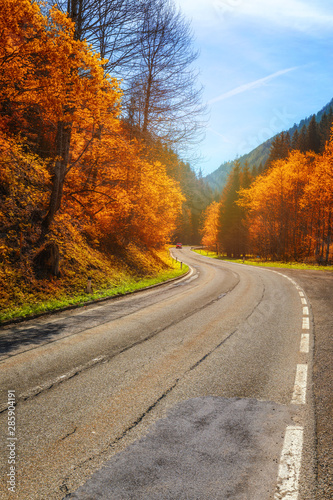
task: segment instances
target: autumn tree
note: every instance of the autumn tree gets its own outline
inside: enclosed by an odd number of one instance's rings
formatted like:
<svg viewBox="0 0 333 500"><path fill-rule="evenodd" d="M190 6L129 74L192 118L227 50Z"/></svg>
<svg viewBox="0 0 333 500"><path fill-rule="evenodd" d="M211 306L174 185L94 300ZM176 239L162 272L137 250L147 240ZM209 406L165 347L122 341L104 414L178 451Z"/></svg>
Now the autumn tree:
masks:
<svg viewBox="0 0 333 500"><path fill-rule="evenodd" d="M167 166L168 174L181 182L181 188L186 191L187 202L183 204L183 215L179 217L178 227L181 239L189 241L198 238L199 219L201 211L210 201L198 204L194 199L198 200L201 196L199 187L195 188L197 182L195 174L169 147L176 137L160 132L167 122L175 127L179 117L184 127L186 122L193 127L196 121L189 117L193 111L194 101L200 97L200 91L194 91L195 76L189 68L196 56L191 49L192 36L188 24L174 6L173 2L157 0L150 0L146 2L134 2L130 0L116 0L109 2L102 0L71 0L71 2L60 2L63 10L68 10L70 16L75 22L75 31L78 38L86 38L99 50L101 55L108 58L103 67L122 77L123 98L122 103L123 115L130 139L137 138L144 143L145 149L141 148L142 159L151 162L160 161ZM140 83L149 74L148 80L152 83L150 87ZM186 120L184 113L175 120L177 114L182 109L188 113ZM168 150L166 154L160 152L164 146ZM187 142L183 134L182 146ZM188 98L192 91L192 101ZM170 161L171 156L177 160ZM173 163L172 174L170 168Z"/></svg>
<svg viewBox="0 0 333 500"><path fill-rule="evenodd" d="M197 87L197 74L192 68L192 64L197 57L197 53L192 50L192 35L190 26L173 2L168 0L155 0L147 3L140 28L139 57L133 69L133 75L128 85L129 93L129 98L127 102L127 119L131 126L137 127L145 140L158 137L169 144L184 144L191 139L197 140L202 118L203 108L201 101L201 89Z"/></svg>
<svg viewBox="0 0 333 500"><path fill-rule="evenodd" d="M213 248L218 252L218 241L220 229L220 203L214 201L207 207L203 215L204 219L202 230L202 239L201 241L202 245Z"/></svg>
<svg viewBox="0 0 333 500"><path fill-rule="evenodd" d="M201 101L201 90L197 84L197 75L192 66L198 54L192 49L192 35L189 23L175 6L173 0L148 0L144 2L137 2L133 0L60 0L57 4L75 22L75 37L81 40L86 39L105 60L104 65L105 70L122 79L123 101L123 116L132 129L132 133L148 142L160 137L174 144L180 144L184 149L186 141L191 140L197 141L201 130L204 108Z"/></svg>
<svg viewBox="0 0 333 500"><path fill-rule="evenodd" d="M159 158L130 135L126 126L120 119L120 106L121 93L116 80L105 74L105 63L76 33L77 28L74 21L55 7L43 14L38 5L27 0L6 0L0 15L0 25L3 35L0 51L0 103L2 111L0 119L0 193L5 209L0 215L0 230L13 230L13 240L20 240L21 247L30 246L39 251L42 242L51 240L65 246L64 233L69 238L86 238L91 245L110 249L114 243L125 248L130 242L151 247L157 247L169 241L177 227L185 202L182 189L195 181L195 173L172 150L161 143ZM40 145L33 141L31 132L27 139L20 137L20 132L31 131L31 123L27 118L27 111L32 109L38 118L37 129L46 128L47 146L41 155ZM9 186L10 168L19 181L17 185ZM27 205L18 200L19 193L26 198ZM12 218L7 215L8 210L14 214Z"/></svg>
<svg viewBox="0 0 333 500"><path fill-rule="evenodd" d="M117 126L118 105L120 94L115 80L104 76L103 63L89 48L86 42L75 40L74 34L75 30L74 23L56 8L51 9L49 17L43 16L37 5L25 0L15 2L8 0L6 4L7 12L2 11L1 19L5 25L4 34L7 41L2 57L4 73L14 72L17 78L5 82L3 98L8 100L17 107L38 106L44 121L52 124L52 145L48 153L50 167L52 171L52 185L48 210L42 224L43 234L47 233L56 213L60 208L65 178L71 168L78 163L78 159L97 137L101 130L102 125L109 129Z"/></svg>
<svg viewBox="0 0 333 500"><path fill-rule="evenodd" d="M182 160L176 151L161 140L158 139L143 145L141 155L150 163L157 161L165 165L166 169L167 175L177 181L185 198L182 205L182 210L178 217L175 233L173 241L180 241L186 244L199 244L201 237L200 229L202 213L214 198L211 188L204 181L200 172L196 172L188 162Z"/></svg>
<svg viewBox="0 0 333 500"><path fill-rule="evenodd" d="M333 174L332 170L333 152L333 136L331 141L327 144L324 153L316 156L314 167L310 181L305 185L301 203L302 207L310 212L311 216L309 227L309 237L317 262L324 264L328 264L330 256L330 247L332 239L332 224L333 220L332 216L333 208Z"/></svg>
<svg viewBox="0 0 333 500"><path fill-rule="evenodd" d="M39 214L44 208L47 201L47 194L45 187L50 179L46 162L36 155L28 151L26 145L15 138L7 136L0 127L0 246L2 263L8 258L16 260L22 256L27 243L32 244L33 230L35 223L39 220ZM2 244L1 237L5 236L7 245Z"/></svg>
<svg viewBox="0 0 333 500"><path fill-rule="evenodd" d="M314 221L313 216L313 207L302 202L304 191L311 178L316 156L312 153L303 154L298 151L292 151L286 159L280 159L273 163L269 171L256 179L249 188L241 191L238 204L248 210L249 233L253 252L265 258L272 258L279 260L301 259L310 255L311 247L309 238L312 231Z"/></svg>

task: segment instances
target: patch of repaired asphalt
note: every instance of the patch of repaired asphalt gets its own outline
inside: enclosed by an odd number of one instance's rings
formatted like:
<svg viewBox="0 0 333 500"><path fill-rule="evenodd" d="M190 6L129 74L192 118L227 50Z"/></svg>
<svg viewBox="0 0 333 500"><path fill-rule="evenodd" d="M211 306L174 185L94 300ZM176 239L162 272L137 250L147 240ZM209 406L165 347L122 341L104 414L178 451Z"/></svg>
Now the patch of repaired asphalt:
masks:
<svg viewBox="0 0 333 500"><path fill-rule="evenodd" d="M288 407L272 402L259 401L252 399L206 397L191 399L178 404L168 413L167 417L156 422L146 436L132 444L127 449L113 457L82 486L74 493L65 498L81 500L96 500L100 498L107 500L207 500L227 499L238 500L267 500L273 498L277 478L280 455L286 426L291 424L291 413Z"/></svg>

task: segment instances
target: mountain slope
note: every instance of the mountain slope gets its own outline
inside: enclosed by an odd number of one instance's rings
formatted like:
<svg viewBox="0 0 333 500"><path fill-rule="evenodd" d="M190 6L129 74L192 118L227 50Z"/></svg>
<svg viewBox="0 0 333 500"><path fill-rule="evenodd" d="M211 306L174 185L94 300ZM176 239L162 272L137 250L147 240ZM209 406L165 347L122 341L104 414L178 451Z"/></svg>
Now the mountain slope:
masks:
<svg viewBox="0 0 333 500"><path fill-rule="evenodd" d="M275 135L248 153L242 156L237 159L241 166L248 164L249 168L263 166L267 161L272 143L274 139L278 134ZM216 170L202 179L215 191L221 191L225 184L229 174L234 165L236 160L228 162L225 162ZM300 124L294 124L289 130L285 131L289 133L291 138L296 129L300 132L303 126L308 126L313 115L300 121ZM323 114L328 113L331 107L333 107L333 98L329 103L322 108L315 116L317 122L320 122Z"/></svg>

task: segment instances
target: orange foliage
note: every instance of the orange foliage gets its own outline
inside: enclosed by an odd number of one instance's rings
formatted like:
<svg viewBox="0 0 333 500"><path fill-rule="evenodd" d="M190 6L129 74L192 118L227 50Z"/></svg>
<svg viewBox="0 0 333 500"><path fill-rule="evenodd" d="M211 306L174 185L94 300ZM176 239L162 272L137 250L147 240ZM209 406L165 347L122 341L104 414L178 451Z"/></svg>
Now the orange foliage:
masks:
<svg viewBox="0 0 333 500"><path fill-rule="evenodd" d="M204 213L204 224L202 230L202 245L210 247L218 244L218 239L220 227L219 221L221 204L222 203L214 202L208 206Z"/></svg>
<svg viewBox="0 0 333 500"><path fill-rule="evenodd" d="M136 241L140 241L149 246L158 246L166 244L170 239L176 227L177 214L181 211L182 203L185 199L181 192L179 187L175 181L167 176L165 166L158 162L150 163L142 161L140 172L141 176L138 185L134 187L133 198L133 206L129 216L130 232Z"/></svg>
<svg viewBox="0 0 333 500"><path fill-rule="evenodd" d="M332 171L333 143L331 140L322 156L311 152L304 154L296 150L291 152L287 158L273 163L267 174L258 177L249 189L241 190L239 204L249 210L248 221L253 252L265 257L288 260L293 259L297 260L314 257L319 261L328 261L331 235L333 196L333 176Z"/></svg>
<svg viewBox="0 0 333 500"><path fill-rule="evenodd" d="M128 142L124 136L118 135L111 135L95 143L82 159L82 166L80 170L73 169L70 174L65 192L65 205L67 209L80 216L85 222L85 228L88 233L93 234L96 240L103 240L107 237L112 235L119 245L125 245L130 241L140 242L149 246L159 246L165 244L170 238L175 227L175 223L184 198L176 182L167 176L165 166L158 162L150 163L140 156L140 149L138 145Z"/></svg>
<svg viewBox="0 0 333 500"><path fill-rule="evenodd" d="M0 197L1 201L0 212L0 231L6 229L6 245L0 243L1 254L3 258L12 249L17 248L24 243L21 239L24 233L27 237L31 234L34 217L38 210L42 208L46 201L47 195L43 189L49 180L49 175L45 163L37 156L31 153L26 152L24 146L13 139L7 137L0 131Z"/></svg>
<svg viewBox="0 0 333 500"><path fill-rule="evenodd" d="M121 93L117 80L103 73L103 62L84 41L74 40L74 23L54 6L47 17L43 15L37 3L29 0L3 0L0 13L0 105L3 110L0 120L0 194L3 203L0 214L0 231L8 232L12 226L17 241L23 231L23 246L36 245L41 231L41 221L49 209L52 189L57 176L61 174L58 191L59 203L50 219L53 223L47 239L54 239L62 246L79 234L87 236L96 244L107 240L110 235L121 245L133 242L157 247L166 243L172 235L184 198L177 182L168 176L164 165L151 158L147 159L138 144L127 137L119 120ZM43 160L34 151L34 144L20 136L30 132L26 114L32 108L38 111L41 134L48 130L48 150L43 152ZM59 131L68 134L68 159L58 152ZM14 115L19 118L15 128L8 126Z"/></svg>
<svg viewBox="0 0 333 500"><path fill-rule="evenodd" d="M0 15L0 31L2 35L0 47L0 59L2 71L0 73L0 99L14 102L19 106L25 106L29 103L41 106L48 119L54 121L60 120L100 122L106 110L111 110L119 102L119 92L116 80L103 75L103 61L90 49L85 41L74 40L74 23L55 7L51 8L49 17L43 16L37 3L29 0L3 0Z"/></svg>

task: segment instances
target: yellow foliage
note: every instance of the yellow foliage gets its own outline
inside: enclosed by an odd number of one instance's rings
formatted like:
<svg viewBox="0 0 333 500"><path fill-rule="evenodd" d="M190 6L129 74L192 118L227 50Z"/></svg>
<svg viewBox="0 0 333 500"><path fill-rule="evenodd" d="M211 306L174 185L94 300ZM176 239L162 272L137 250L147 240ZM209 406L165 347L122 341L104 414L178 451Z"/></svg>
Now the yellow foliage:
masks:
<svg viewBox="0 0 333 500"><path fill-rule="evenodd" d="M304 154L298 151L292 151L286 159L275 161L267 173L262 175L255 180L249 189L241 190L239 204L249 210L249 224L253 250L264 256L288 259L296 259L314 256L320 252L323 258L325 242L329 246L331 227L331 216L333 204L333 177L332 173L333 145L331 140L322 156L311 152Z"/></svg>
<svg viewBox="0 0 333 500"><path fill-rule="evenodd" d="M202 245L209 247L218 244L218 236L220 228L219 219L221 204L222 203L214 202L209 205L205 211L204 216L204 222L202 230Z"/></svg>
<svg viewBox="0 0 333 500"><path fill-rule="evenodd" d="M49 182L50 177L47 168L46 163L40 159L37 155L24 151L24 145L11 138L6 137L0 130L0 186L1 198L0 227L6 228L12 227L11 233L7 233L7 237L17 239L21 231L28 228L32 224L31 219L33 212L43 208L46 201L45 185Z"/></svg>
<svg viewBox="0 0 333 500"><path fill-rule="evenodd" d="M54 294L62 285L56 282L37 279L33 267L33 258L40 246L42 220L46 216L56 171L55 167L62 159L63 153L56 153L58 124L66 124L70 143L69 156L61 189L61 203L55 212L46 240L59 244L61 257L69 264L63 271L64 282L81 279L91 266L110 270L110 266L105 263L111 259L100 253L101 247L109 253L108 237L127 249L163 246L171 237L185 199L177 182L168 176L165 165L144 155L138 143L129 139L122 127L120 119L121 91L117 80L103 72L103 62L85 42L74 39L74 23L54 6L47 17L43 15L37 2L26 0L2 0L0 12L0 106L6 104L0 116L0 195L1 199L0 220L0 277L3 283L0 299L4 303L10 294L10 284L14 284L12 299L20 302L30 288L36 295L40 289ZM46 131L47 152L41 148L43 158L37 155L38 131ZM40 121L38 127L30 129L33 118L26 118L32 110ZM23 135L30 135L35 138L35 143Z"/></svg>

